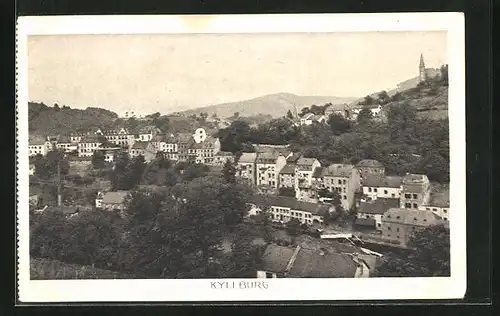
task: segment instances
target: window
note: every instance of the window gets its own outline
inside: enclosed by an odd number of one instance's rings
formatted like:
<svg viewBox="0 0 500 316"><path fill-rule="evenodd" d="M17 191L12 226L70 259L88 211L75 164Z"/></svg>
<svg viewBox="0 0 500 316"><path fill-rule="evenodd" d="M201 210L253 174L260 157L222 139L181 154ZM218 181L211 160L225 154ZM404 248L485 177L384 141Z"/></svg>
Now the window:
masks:
<svg viewBox="0 0 500 316"><path fill-rule="evenodd" d="M273 278L273 274L269 272L266 272L266 278Z"/></svg>
<svg viewBox="0 0 500 316"><path fill-rule="evenodd" d="M435 208L431 209L435 212L438 210Z"/></svg>
<svg viewBox="0 0 500 316"><path fill-rule="evenodd" d="M377 192L377 188L374 188L374 192Z"/></svg>
<svg viewBox="0 0 500 316"><path fill-rule="evenodd" d="M411 194L405 194L405 198L410 199L411 198Z"/></svg>
<svg viewBox="0 0 500 316"><path fill-rule="evenodd" d="M445 209L443 209L443 213L445 213L446 215L447 211L446 209Z"/></svg>
<svg viewBox="0 0 500 316"><path fill-rule="evenodd" d="M417 199L418 197L418 195L417 194L413 194L413 199Z"/></svg>
<svg viewBox="0 0 500 316"><path fill-rule="evenodd" d="M430 208L427 207L426 210L429 211L430 211Z"/></svg>
<svg viewBox="0 0 500 316"><path fill-rule="evenodd" d="M405 203L405 208L411 208L411 203Z"/></svg>
<svg viewBox="0 0 500 316"><path fill-rule="evenodd" d="M368 188L368 192L372 192L372 188Z"/></svg>
<svg viewBox="0 0 500 316"><path fill-rule="evenodd" d="M415 203L413 203L413 208L418 208L418 205Z"/></svg>
<svg viewBox="0 0 500 316"><path fill-rule="evenodd" d="M399 228L398 227L396 231L399 232Z"/></svg>
<svg viewBox="0 0 500 316"><path fill-rule="evenodd" d="M381 224L379 223L376 224L378 225L376 226L381 227Z"/></svg>
<svg viewBox="0 0 500 316"><path fill-rule="evenodd" d="M339 179L338 182L339 185L342 184L342 180Z"/></svg>
<svg viewBox="0 0 500 316"><path fill-rule="evenodd" d="M445 221L449 220L445 217L444 216L444 221Z"/></svg>
<svg viewBox="0 0 500 316"><path fill-rule="evenodd" d="M394 192L392 195L391 193L391 197L394 198L395 196Z"/></svg>
<svg viewBox="0 0 500 316"><path fill-rule="evenodd" d="M384 194L388 194L388 191L386 190L384 190ZM393 195L394 195L394 194L393 193Z"/></svg>
<svg viewBox="0 0 500 316"><path fill-rule="evenodd" d="M396 236L397 239L399 239L399 236Z"/></svg>
<svg viewBox="0 0 500 316"><path fill-rule="evenodd" d="M345 194L343 197L344 200L347 200L347 196Z"/></svg>
<svg viewBox="0 0 500 316"><path fill-rule="evenodd" d="M397 216L397 219L400 219L400 216Z"/></svg>
<svg viewBox="0 0 500 316"><path fill-rule="evenodd" d="M390 225L388 228L389 232L391 229Z"/></svg>

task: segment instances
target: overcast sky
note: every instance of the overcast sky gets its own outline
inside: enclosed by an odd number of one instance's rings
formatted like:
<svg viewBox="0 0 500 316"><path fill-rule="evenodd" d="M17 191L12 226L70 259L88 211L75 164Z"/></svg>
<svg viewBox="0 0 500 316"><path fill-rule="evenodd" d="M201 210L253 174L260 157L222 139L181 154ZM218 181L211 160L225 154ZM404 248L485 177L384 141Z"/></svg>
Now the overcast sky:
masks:
<svg viewBox="0 0 500 316"><path fill-rule="evenodd" d="M250 99L261 95L282 92L304 95L359 97L381 90L394 88L398 82L417 76L420 54L423 53L427 68L447 63L446 32L378 32L374 33L304 33L282 34L219 34L145 35L84 35L30 36L28 44L29 100L49 104L57 103L76 108L95 106L111 109L121 115L126 111L133 110L137 113L168 112L213 104Z"/></svg>

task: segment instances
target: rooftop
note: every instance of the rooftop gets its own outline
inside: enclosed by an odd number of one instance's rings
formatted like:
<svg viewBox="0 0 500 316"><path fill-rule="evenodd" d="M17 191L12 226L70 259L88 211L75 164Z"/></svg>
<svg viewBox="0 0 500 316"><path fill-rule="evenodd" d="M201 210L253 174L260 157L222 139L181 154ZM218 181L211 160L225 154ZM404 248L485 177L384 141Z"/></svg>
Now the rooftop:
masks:
<svg viewBox="0 0 500 316"><path fill-rule="evenodd" d="M312 177L315 178L319 178L321 177L323 172L323 168L321 167L316 167L313 172Z"/></svg>
<svg viewBox="0 0 500 316"><path fill-rule="evenodd" d="M258 195L254 197L253 202L258 205L261 205L266 200L271 206L275 206L287 208L300 211L309 212L313 214L317 214L321 211L323 204L301 201L297 201L294 197L276 196L273 195L265 196Z"/></svg>
<svg viewBox="0 0 500 316"><path fill-rule="evenodd" d="M441 187L431 190L429 205L432 206L438 207L442 207L446 208L450 206L449 189L449 187L445 186Z"/></svg>
<svg viewBox="0 0 500 316"><path fill-rule="evenodd" d="M382 187L397 188L401 187L402 182L402 178L398 176L388 176L373 174L368 174L363 180L363 186L368 187Z"/></svg>
<svg viewBox="0 0 500 316"><path fill-rule="evenodd" d="M322 175L324 176L339 177L350 177L352 173L354 166L349 164L331 164L331 165L325 168L323 168L323 172Z"/></svg>
<svg viewBox="0 0 500 316"><path fill-rule="evenodd" d="M289 157L287 159L287 163L295 163L301 158L301 154L296 153L294 154L293 154Z"/></svg>
<svg viewBox="0 0 500 316"><path fill-rule="evenodd" d="M287 164L280 170L279 174L295 174L295 166L293 165Z"/></svg>
<svg viewBox="0 0 500 316"><path fill-rule="evenodd" d="M257 154L256 163L269 164L274 164L279 156L280 155L279 152L275 151L271 152L265 152L259 153Z"/></svg>
<svg viewBox="0 0 500 316"><path fill-rule="evenodd" d="M129 191L116 191L112 192L105 192L102 198L102 203L105 204L120 204L124 203L125 199L129 195Z"/></svg>
<svg viewBox="0 0 500 316"><path fill-rule="evenodd" d="M244 152L240 157L238 162L245 163L253 163L256 161L257 153L248 153Z"/></svg>
<svg viewBox="0 0 500 316"><path fill-rule="evenodd" d="M150 142L135 142L132 147L132 149L146 149L149 143Z"/></svg>
<svg viewBox="0 0 500 316"><path fill-rule="evenodd" d="M375 227L376 223L375 219L371 218L356 218L354 222L355 225L366 226Z"/></svg>
<svg viewBox="0 0 500 316"><path fill-rule="evenodd" d="M402 177L403 184L417 183L421 183L429 181L426 175L418 174L408 174Z"/></svg>
<svg viewBox="0 0 500 316"><path fill-rule="evenodd" d="M426 226L440 223L441 218L432 212L426 210L412 209L390 208L383 216L383 222L397 223L400 224L419 226Z"/></svg>
<svg viewBox="0 0 500 316"><path fill-rule="evenodd" d="M376 160L369 159L365 159L360 161L356 164L356 167L361 167L378 168L384 168L384 165L378 161Z"/></svg>
<svg viewBox="0 0 500 316"><path fill-rule="evenodd" d="M398 208L400 203L399 199L391 198L379 198L372 202L361 202L357 213L374 214L383 214L392 208Z"/></svg>
<svg viewBox="0 0 500 316"><path fill-rule="evenodd" d="M318 160L314 158L305 158L303 157L297 160L297 165L302 166L312 167L312 165Z"/></svg>
<svg viewBox="0 0 500 316"><path fill-rule="evenodd" d="M271 244L267 246L267 247L262 257L263 270L279 273L285 272L285 270L295 250L295 249L287 247L275 245L276 244Z"/></svg>

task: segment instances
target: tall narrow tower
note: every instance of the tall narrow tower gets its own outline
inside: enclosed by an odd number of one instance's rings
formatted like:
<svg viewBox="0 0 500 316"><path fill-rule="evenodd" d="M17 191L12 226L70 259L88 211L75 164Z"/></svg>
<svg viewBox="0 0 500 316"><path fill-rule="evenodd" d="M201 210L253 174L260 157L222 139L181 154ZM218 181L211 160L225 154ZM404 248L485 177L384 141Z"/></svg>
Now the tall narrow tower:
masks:
<svg viewBox="0 0 500 316"><path fill-rule="evenodd" d="M424 62L423 55L422 53L420 57L419 70L419 81L422 82L426 80L425 64Z"/></svg>

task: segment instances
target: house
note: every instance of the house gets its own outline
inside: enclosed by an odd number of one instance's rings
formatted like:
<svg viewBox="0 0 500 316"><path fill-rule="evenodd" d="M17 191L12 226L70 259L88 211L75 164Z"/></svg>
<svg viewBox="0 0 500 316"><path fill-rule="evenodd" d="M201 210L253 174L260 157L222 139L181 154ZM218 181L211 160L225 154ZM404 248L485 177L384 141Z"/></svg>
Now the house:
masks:
<svg viewBox="0 0 500 316"><path fill-rule="evenodd" d="M207 134L205 129L203 128L198 128L194 131L196 132L192 135L195 142L196 143L200 143L204 142L207 138Z"/></svg>
<svg viewBox="0 0 500 316"><path fill-rule="evenodd" d="M349 108L347 104L330 104L329 106L325 108L325 116L327 120L330 116L334 114L342 116L344 119L348 119L350 115L350 113Z"/></svg>
<svg viewBox="0 0 500 316"><path fill-rule="evenodd" d="M212 161L208 162L209 161L205 162L210 165L217 166L224 166L224 165L227 161L234 162L234 155L230 152L223 151L219 151L218 153L214 155Z"/></svg>
<svg viewBox="0 0 500 316"><path fill-rule="evenodd" d="M128 191L117 191L113 192L104 192L106 193L100 192L98 193L95 201L96 207L105 210L118 210L123 211L125 208L125 203L128 196L129 198L130 192Z"/></svg>
<svg viewBox="0 0 500 316"><path fill-rule="evenodd" d="M59 135L61 136L56 137L55 144L56 149L65 152L70 152L77 151L78 149L78 145L72 142L69 137L63 135Z"/></svg>
<svg viewBox="0 0 500 316"><path fill-rule="evenodd" d="M297 160L295 170L295 183L294 187L296 191L296 198L300 200L306 200L315 201L317 198L317 193L316 189L312 185L312 176L315 170L321 166L320 162L314 158L306 158L302 157Z"/></svg>
<svg viewBox="0 0 500 316"><path fill-rule="evenodd" d="M400 198L403 189L402 186L402 177L396 176L387 176L379 174L371 174L366 176L362 183L363 198L367 201L375 200L378 198Z"/></svg>
<svg viewBox="0 0 500 316"><path fill-rule="evenodd" d="M400 208L412 208L417 209L424 205L427 205L429 201L431 189L430 183L428 178L426 175L412 174L406 174L402 179L402 190L400 200Z"/></svg>
<svg viewBox="0 0 500 316"><path fill-rule="evenodd" d="M29 144L29 155L30 157L38 155L46 156L51 146L50 142L49 142L45 140L31 140Z"/></svg>
<svg viewBox="0 0 500 316"><path fill-rule="evenodd" d="M115 158L117 154L121 149L120 147L99 147L94 150L95 153L97 151L102 152L105 162L111 163L114 162Z"/></svg>
<svg viewBox="0 0 500 316"><path fill-rule="evenodd" d="M295 188L295 182L296 184L295 177L295 165L287 163L279 172L279 178L278 180L279 188Z"/></svg>
<svg viewBox="0 0 500 316"><path fill-rule="evenodd" d="M257 272L257 278L344 278L369 277L369 267L361 260L355 260L355 257L348 254L336 253L322 249L310 249L299 246L292 248L271 244L267 246L261 259L261 263Z"/></svg>
<svg viewBox="0 0 500 316"><path fill-rule="evenodd" d="M84 137L89 134L85 133L73 133L71 134L70 135L70 141L73 143L79 143L83 137Z"/></svg>
<svg viewBox="0 0 500 316"><path fill-rule="evenodd" d="M34 207L38 206L39 202L39 196L35 194L36 195L30 195L29 198L29 204L30 206L34 206Z"/></svg>
<svg viewBox="0 0 500 316"><path fill-rule="evenodd" d="M173 134L169 135L170 136L164 135L159 135L159 134L154 136L151 142L151 143L155 148L156 150L164 153L164 157L170 160L178 160L178 145L176 141L176 139Z"/></svg>
<svg viewBox="0 0 500 316"><path fill-rule="evenodd" d="M282 155L279 151L273 151L269 152L263 152L257 153L256 164L256 185L262 189L267 190L278 189L278 177L279 173L286 164L286 157Z"/></svg>
<svg viewBox="0 0 500 316"><path fill-rule="evenodd" d="M245 153L244 151L241 155L237 163L237 175L241 178L245 179L249 182L254 185L256 184L256 176L257 174L256 169L256 165L257 153Z"/></svg>
<svg viewBox="0 0 500 316"><path fill-rule="evenodd" d="M321 179L323 183L322 186L332 192L336 192L340 195L342 206L345 210L349 210L354 204L354 195L360 186L360 177L359 172L353 165L347 164L332 164L322 169Z"/></svg>
<svg viewBox="0 0 500 316"><path fill-rule="evenodd" d="M156 135L161 132L154 126L147 126L140 128L135 134L135 141L142 142L150 142L153 138Z"/></svg>
<svg viewBox="0 0 500 316"><path fill-rule="evenodd" d="M296 219L301 223L310 225L323 223L323 218L322 213L326 211L333 212L334 208L331 206L322 204L300 201L299 201L292 197L277 196L271 195L264 200L263 200L262 196L256 196L252 202L252 206L249 211L249 215L258 215L262 212L261 205L270 205L268 210L269 216L273 221L285 223L292 219Z"/></svg>
<svg viewBox="0 0 500 316"><path fill-rule="evenodd" d="M376 160L369 159L365 159L360 161L356 164L356 168L357 168L360 174L361 182L363 182L363 180L366 176L375 174L376 175L384 175L385 173L385 168L383 164Z"/></svg>
<svg viewBox="0 0 500 316"><path fill-rule="evenodd" d="M135 137L133 133L129 132L129 130L125 128L120 128L122 129L114 130L109 130L101 131L99 128L95 133L96 135L100 135L105 137L106 140L110 142L123 148L129 148L133 145L135 141Z"/></svg>
<svg viewBox="0 0 500 316"><path fill-rule="evenodd" d="M370 228L382 231L382 220L383 214L392 208L399 208L399 199L395 198L379 198L369 202L361 202L357 212L356 217L355 223L356 225Z"/></svg>
<svg viewBox="0 0 500 316"><path fill-rule="evenodd" d="M177 144L178 152L178 160L183 161L187 161L189 158L188 152L189 148L191 148L192 144L195 143L192 134L186 133L178 133L175 137L175 143Z"/></svg>
<svg viewBox="0 0 500 316"><path fill-rule="evenodd" d="M191 145L188 149L188 154L189 160L198 163L208 163L208 164L212 163L216 154L220 151L221 145L219 139L209 136L203 138L203 140L199 142L195 139L195 141L191 143ZM202 138L197 138L199 140Z"/></svg>
<svg viewBox="0 0 500 316"><path fill-rule="evenodd" d="M140 156L141 154L144 158L145 162L149 163L150 162L156 158L157 151L156 149L151 142L142 142L140 141L135 143L129 151L130 158L134 158Z"/></svg>
<svg viewBox="0 0 500 316"><path fill-rule="evenodd" d="M440 186L432 190L430 194L429 202L426 204L421 206L420 209L432 212L440 217L445 221L449 220L450 201L449 196L449 185Z"/></svg>
<svg viewBox="0 0 500 316"><path fill-rule="evenodd" d="M326 120L325 115L316 115L313 113L308 113L306 114L300 118L300 125L310 125L314 123L315 122L320 123L324 123Z"/></svg>
<svg viewBox="0 0 500 316"><path fill-rule="evenodd" d="M97 135L88 135L83 137L82 137L80 142L77 144L78 150L78 157L91 157L96 149L100 147L103 142Z"/></svg>
<svg viewBox="0 0 500 316"><path fill-rule="evenodd" d="M432 212L420 209L396 208L391 208L382 216L382 236L383 238L406 246L413 233L428 226L433 225L442 224L443 222L439 216Z"/></svg>

